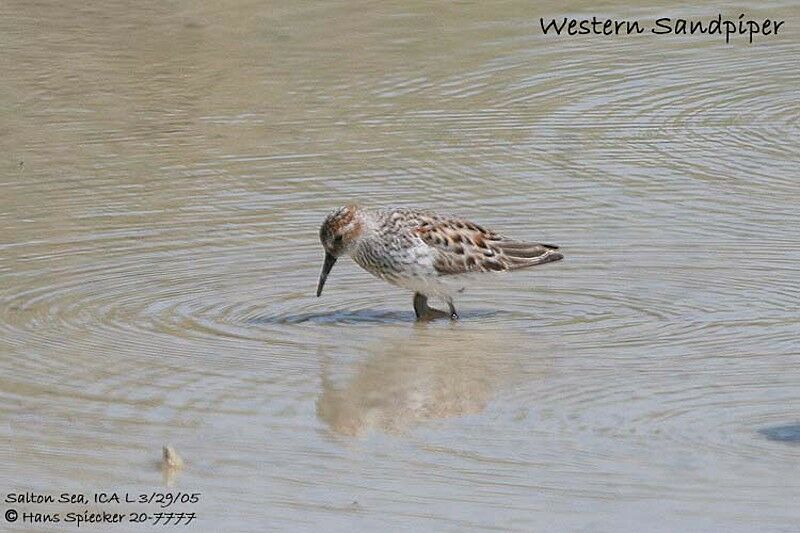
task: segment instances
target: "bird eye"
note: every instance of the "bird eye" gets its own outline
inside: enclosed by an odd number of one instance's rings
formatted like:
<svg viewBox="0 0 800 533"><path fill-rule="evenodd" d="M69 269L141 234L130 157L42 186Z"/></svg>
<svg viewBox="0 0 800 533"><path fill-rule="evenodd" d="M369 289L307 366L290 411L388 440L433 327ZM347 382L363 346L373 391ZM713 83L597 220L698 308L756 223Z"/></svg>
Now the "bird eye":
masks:
<svg viewBox="0 0 800 533"><path fill-rule="evenodd" d="M340 235L339 235L334 238L334 243L337 244L341 244L343 237Z"/></svg>

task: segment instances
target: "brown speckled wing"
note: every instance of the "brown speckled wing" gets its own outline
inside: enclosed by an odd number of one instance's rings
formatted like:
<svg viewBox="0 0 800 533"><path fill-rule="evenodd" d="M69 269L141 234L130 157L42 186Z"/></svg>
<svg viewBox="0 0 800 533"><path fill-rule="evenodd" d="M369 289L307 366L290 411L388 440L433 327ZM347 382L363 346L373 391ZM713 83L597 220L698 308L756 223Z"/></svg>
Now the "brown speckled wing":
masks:
<svg viewBox="0 0 800 533"><path fill-rule="evenodd" d="M562 259L563 255L557 251L559 247L551 245L518 241L510 239L465 220L432 217L428 219L421 217L418 225L413 231L427 244L437 250L437 256L434 262L434 266L440 275L450 275L474 272L505 271L525 268Z"/></svg>

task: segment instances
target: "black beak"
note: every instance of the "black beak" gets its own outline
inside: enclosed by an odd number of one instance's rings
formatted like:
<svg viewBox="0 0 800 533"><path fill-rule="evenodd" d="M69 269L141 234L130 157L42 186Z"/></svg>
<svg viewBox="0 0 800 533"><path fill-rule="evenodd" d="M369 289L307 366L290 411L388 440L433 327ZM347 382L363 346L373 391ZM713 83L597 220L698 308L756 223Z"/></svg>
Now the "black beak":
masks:
<svg viewBox="0 0 800 533"><path fill-rule="evenodd" d="M324 262L320 276L316 294L318 298L321 295L323 288L329 273L336 262L338 258L327 252L325 254Z"/></svg>

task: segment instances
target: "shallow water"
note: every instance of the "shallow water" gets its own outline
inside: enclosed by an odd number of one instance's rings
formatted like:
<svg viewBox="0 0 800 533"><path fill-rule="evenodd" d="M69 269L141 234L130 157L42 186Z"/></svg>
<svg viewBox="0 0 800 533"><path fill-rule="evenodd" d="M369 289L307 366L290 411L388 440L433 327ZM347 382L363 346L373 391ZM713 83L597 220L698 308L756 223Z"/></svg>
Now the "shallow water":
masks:
<svg viewBox="0 0 800 533"><path fill-rule="evenodd" d="M800 14L793 3L730 2L713 9L610 2L565 13L561 3L277 2L72 3L11 1L0 5L0 182L0 493L38 491L171 490L203 493L193 531L436 529L787 531L800 521L800 449L785 432L800 422L800 208L800 33ZM322 255L316 234L326 212L351 199L371 205L398 204L455 212L517 237L560 244L567 260L472 287L458 298L459 323L414 324L410 294L382 284L346 260L336 265L322 298L313 297ZM786 34L749 45L707 36L543 37L539 16L711 17L720 11L786 20ZM156 465L164 443L177 447L186 467L166 481ZM112 531L142 531L129 524Z"/></svg>

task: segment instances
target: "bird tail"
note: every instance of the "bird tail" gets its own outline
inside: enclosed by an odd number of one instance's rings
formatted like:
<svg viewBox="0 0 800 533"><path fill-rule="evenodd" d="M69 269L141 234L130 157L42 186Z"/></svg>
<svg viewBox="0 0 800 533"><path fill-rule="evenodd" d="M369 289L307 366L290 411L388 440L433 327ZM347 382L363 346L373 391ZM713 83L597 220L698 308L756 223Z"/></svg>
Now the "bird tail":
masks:
<svg viewBox="0 0 800 533"><path fill-rule="evenodd" d="M508 259L512 269L521 269L556 261L563 259L563 255L559 250L558 246L548 244L520 242L509 242L497 243L502 252Z"/></svg>

